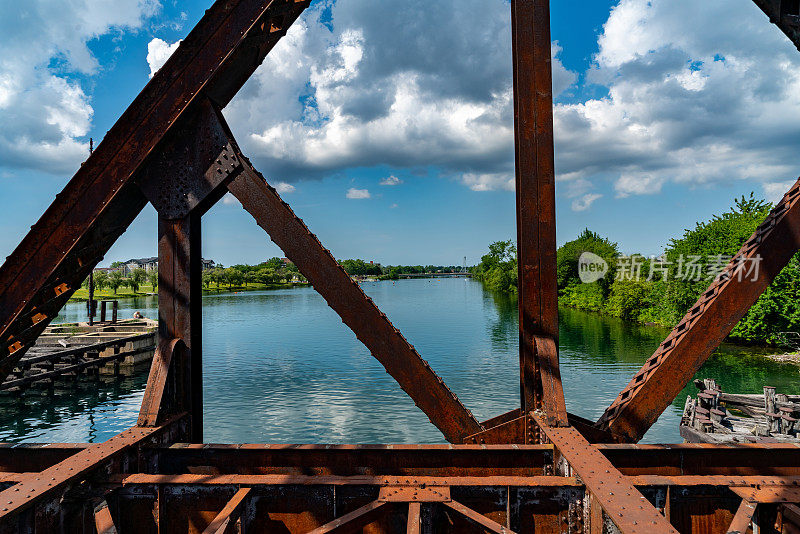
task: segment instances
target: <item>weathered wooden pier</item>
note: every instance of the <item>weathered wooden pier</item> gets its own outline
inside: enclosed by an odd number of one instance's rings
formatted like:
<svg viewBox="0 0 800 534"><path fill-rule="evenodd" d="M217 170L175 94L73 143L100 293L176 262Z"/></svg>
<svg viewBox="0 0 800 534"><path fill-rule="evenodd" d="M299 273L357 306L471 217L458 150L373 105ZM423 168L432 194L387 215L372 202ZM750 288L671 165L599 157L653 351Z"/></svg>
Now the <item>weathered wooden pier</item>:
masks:
<svg viewBox="0 0 800 534"><path fill-rule="evenodd" d="M699 391L696 398L688 396L680 424L680 434L686 441L692 443L776 443L781 442L794 443L800 446L800 395L788 395L776 392L775 387L765 386L763 395L751 394L738 394L723 392L714 380L707 379L702 381L695 381Z"/></svg>
<svg viewBox="0 0 800 534"><path fill-rule="evenodd" d="M351 278L242 153L221 112L308 4L308 0L218 0L148 84L0 269L0 373L4 377L16 367L74 291L149 201L159 215L159 340L137 424L103 443L0 447L0 534L37 532L166 533L281 532L290 534L344 532L385 533L694 533L797 532L800 527L800 448L796 444L642 445L636 444L800 247L800 182L796 183L598 421L587 420L566 411L558 358L551 54L548 0L512 0L520 329L520 404L489 420L479 422ZM201 254L201 215L230 191L449 441L447 445L203 445ZM800 45L800 3L796 0L754 0L780 29ZM756 281L737 275L743 261L761 258L761 275Z"/></svg>
<svg viewBox="0 0 800 534"><path fill-rule="evenodd" d="M12 393L22 393L31 387L52 387L56 381L75 379L82 375L96 375L129 376L152 360L157 343L157 322L149 319L132 319L118 322L98 323L91 326L72 323L48 326L33 345L0 384L0 391Z"/></svg>

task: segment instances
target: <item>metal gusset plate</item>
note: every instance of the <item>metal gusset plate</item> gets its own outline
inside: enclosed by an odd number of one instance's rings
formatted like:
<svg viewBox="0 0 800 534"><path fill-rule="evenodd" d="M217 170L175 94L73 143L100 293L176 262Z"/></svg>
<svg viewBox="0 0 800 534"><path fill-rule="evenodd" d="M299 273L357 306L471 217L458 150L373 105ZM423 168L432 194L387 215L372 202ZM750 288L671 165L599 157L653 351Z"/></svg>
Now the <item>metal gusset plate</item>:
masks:
<svg viewBox="0 0 800 534"><path fill-rule="evenodd" d="M722 272L701 296L598 421L597 425L634 442L642 437L674 399L779 273L800 247L800 179L791 188Z"/></svg>

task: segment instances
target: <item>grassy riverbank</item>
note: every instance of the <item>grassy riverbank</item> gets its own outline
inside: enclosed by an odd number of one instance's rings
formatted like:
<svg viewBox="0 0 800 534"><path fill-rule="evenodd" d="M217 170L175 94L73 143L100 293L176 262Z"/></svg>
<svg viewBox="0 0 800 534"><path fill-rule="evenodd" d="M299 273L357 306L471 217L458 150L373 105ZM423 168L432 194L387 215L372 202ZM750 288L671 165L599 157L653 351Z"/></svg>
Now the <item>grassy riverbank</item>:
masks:
<svg viewBox="0 0 800 534"><path fill-rule="evenodd" d="M293 283L280 283L266 284L254 282L246 285L220 286L203 287L203 294L233 293L237 292L269 290L284 289L295 287L299 287L309 285L305 282ZM128 287L120 287L116 294L111 290L107 289L99 290L95 290L95 300L118 300L157 295L158 289L148 285L142 285L136 293ZM82 287L68 300L71 302L84 302L88 300L88 289Z"/></svg>

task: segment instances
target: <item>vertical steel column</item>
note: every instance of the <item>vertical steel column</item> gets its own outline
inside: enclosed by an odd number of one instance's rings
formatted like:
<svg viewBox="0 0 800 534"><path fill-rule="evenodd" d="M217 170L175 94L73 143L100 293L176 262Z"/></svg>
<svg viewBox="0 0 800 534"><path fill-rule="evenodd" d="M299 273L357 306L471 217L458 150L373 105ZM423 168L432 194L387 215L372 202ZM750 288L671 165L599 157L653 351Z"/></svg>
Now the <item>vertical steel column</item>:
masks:
<svg viewBox="0 0 800 534"><path fill-rule="evenodd" d="M188 369L190 387L182 404L189 407L190 419L190 440L195 443L202 443L203 435L202 358L202 310L201 218L199 214L190 214L181 219L166 219L160 216L158 223L159 242L158 246L159 268L159 335L161 340L182 339L189 350Z"/></svg>
<svg viewBox="0 0 800 534"><path fill-rule="evenodd" d="M549 0L512 0L512 41L514 72L514 107L515 129L518 270L520 344L521 402L523 411L543 408L551 424L567 424L557 354L558 330L556 263L554 160L552 100L552 87Z"/></svg>

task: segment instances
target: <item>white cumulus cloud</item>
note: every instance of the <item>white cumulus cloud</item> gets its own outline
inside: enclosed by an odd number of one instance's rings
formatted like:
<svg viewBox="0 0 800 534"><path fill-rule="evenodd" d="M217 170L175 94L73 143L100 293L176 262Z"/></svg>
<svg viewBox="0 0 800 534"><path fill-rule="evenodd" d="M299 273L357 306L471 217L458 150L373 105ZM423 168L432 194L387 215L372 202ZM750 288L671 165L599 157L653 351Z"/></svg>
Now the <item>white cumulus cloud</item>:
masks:
<svg viewBox="0 0 800 534"><path fill-rule="evenodd" d="M593 203L604 195L597 193L587 193L576 199L572 201L571 205L571 209L577 212L584 211L590 208Z"/></svg>
<svg viewBox="0 0 800 534"><path fill-rule="evenodd" d="M477 190L508 189L507 175L513 175L513 128L509 6L506 0L444 0L434 3L410 0L400 9L388 0L336 0L313 5L290 30L224 112L244 149L268 175L280 175L289 181L341 173L350 168L382 165L412 169L437 168L436 174L456 178ZM555 91L564 90L576 81L576 75L566 70L558 59L561 47L553 43Z"/></svg>
<svg viewBox="0 0 800 534"><path fill-rule="evenodd" d="M515 176L509 172L502 172L498 173L466 173L461 176L461 181L474 191L483 191L500 190L515 191Z"/></svg>
<svg viewBox="0 0 800 534"><path fill-rule="evenodd" d="M152 78L155 74L166 62L177 49L182 41L178 41L170 44L159 38L153 38L148 44L148 51L146 59L150 70L150 78Z"/></svg>
<svg viewBox="0 0 800 534"><path fill-rule="evenodd" d="M402 184L403 180L393 175L384 178L379 181L380 185L387 186L394 186Z"/></svg>
<svg viewBox="0 0 800 534"><path fill-rule="evenodd" d="M346 194L346 198L351 199L367 199L371 198L370 192L366 189L349 188Z"/></svg>
<svg viewBox="0 0 800 534"><path fill-rule="evenodd" d="M288 194L292 193L297 189L294 185L284 182L278 182L275 187L278 193L283 194Z"/></svg>
<svg viewBox="0 0 800 534"><path fill-rule="evenodd" d="M122 33L140 28L146 20L157 12L160 6L158 0L73 0L56 4L46 0L33 0L24 2L4 2L0 19L0 134L0 168L28 168L54 173L71 175L88 156L88 142L80 139L88 134L94 112L90 98L79 79L96 75L101 67L87 45L89 41L110 33Z"/></svg>
<svg viewBox="0 0 800 534"><path fill-rule="evenodd" d="M775 182L798 176L800 163L796 156L800 129L800 53L752 2L729 2L722 0L622 0L613 9L599 37L599 50L588 76L591 81L608 89L602 97L555 107L557 169L566 180L602 176L611 180L618 197L659 193L665 183L676 182L692 188L736 181Z"/></svg>

